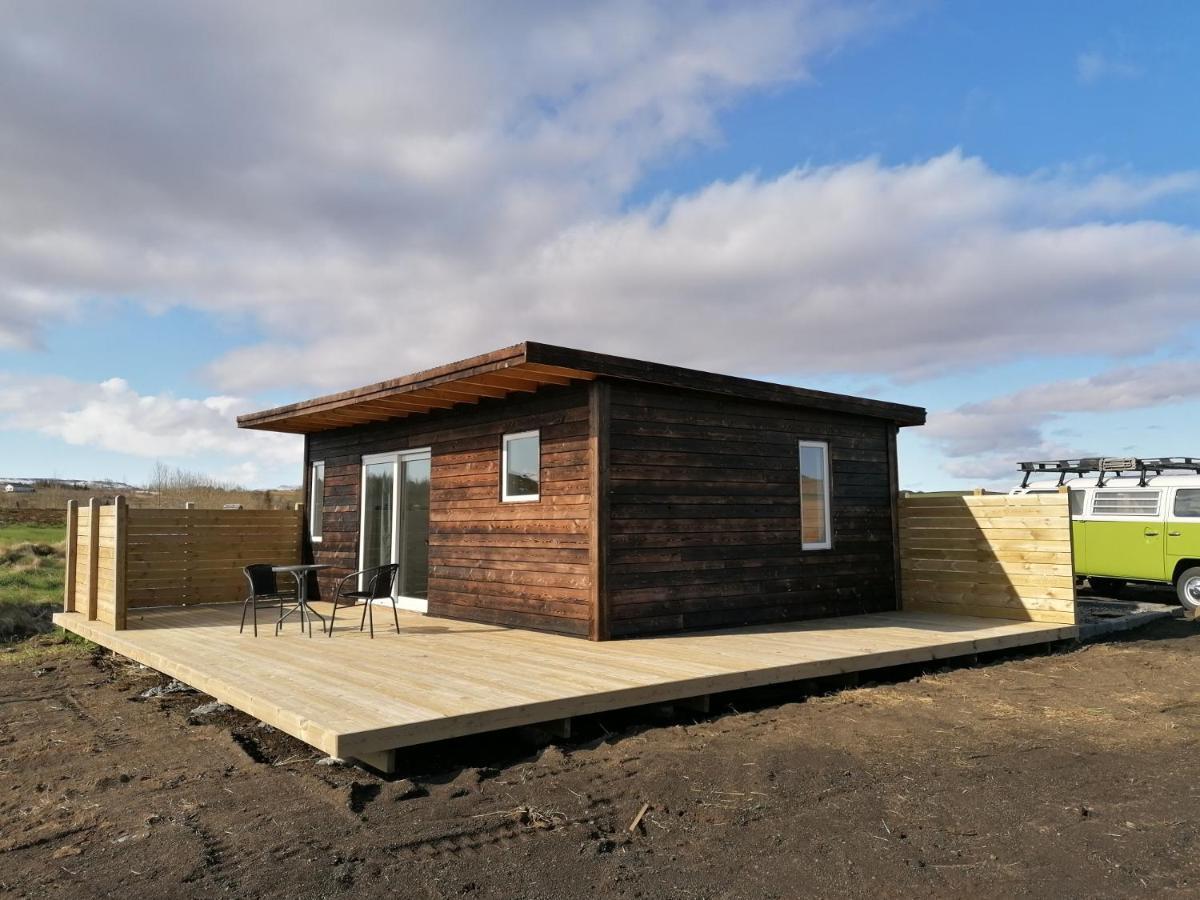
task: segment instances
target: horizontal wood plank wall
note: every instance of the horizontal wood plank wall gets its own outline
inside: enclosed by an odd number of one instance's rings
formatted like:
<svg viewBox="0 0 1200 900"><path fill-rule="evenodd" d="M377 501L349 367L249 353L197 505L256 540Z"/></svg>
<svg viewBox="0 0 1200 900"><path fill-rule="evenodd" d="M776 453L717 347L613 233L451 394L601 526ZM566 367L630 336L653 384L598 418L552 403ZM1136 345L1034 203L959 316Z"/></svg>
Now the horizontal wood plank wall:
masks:
<svg viewBox="0 0 1200 900"><path fill-rule="evenodd" d="M126 609L242 601L248 587L242 569L251 563L293 564L299 561L300 532L302 513L294 510L225 510L128 508L127 513L125 552L125 603Z"/></svg>
<svg viewBox="0 0 1200 900"><path fill-rule="evenodd" d="M99 527L98 558L95 570L97 574L96 605L96 620L115 627L118 620L118 612L116 608L116 563L117 533L116 510L114 506L104 506L99 508Z"/></svg>
<svg viewBox="0 0 1200 900"><path fill-rule="evenodd" d="M619 636L895 610L897 599L888 458L889 424L875 419L665 388L614 382L611 395L609 463L610 508L607 571L610 632ZM833 549L801 550L798 445L800 438L829 441L831 458Z"/></svg>
<svg viewBox="0 0 1200 900"><path fill-rule="evenodd" d="M90 540L91 509L86 506L80 506L76 512L75 567L75 590L72 606L74 610L87 615L90 586L91 554Z"/></svg>
<svg viewBox="0 0 1200 900"><path fill-rule="evenodd" d="M580 635L588 634L591 616L589 600L590 456L588 433L589 412L586 386L542 388L533 394L511 396L406 419L311 434L305 463L325 461L323 541L313 544L314 561L336 566L320 578L322 599L329 599L337 579L358 567L362 455L431 447L429 613L434 615ZM541 498L538 502L501 503L500 498L500 463L502 434L540 429L542 462Z"/></svg>
<svg viewBox="0 0 1200 900"><path fill-rule="evenodd" d="M1071 522L1066 493L1058 494L1011 496L907 497L900 500L901 559L903 607L907 609L1053 623L1075 624L1076 618Z"/></svg>

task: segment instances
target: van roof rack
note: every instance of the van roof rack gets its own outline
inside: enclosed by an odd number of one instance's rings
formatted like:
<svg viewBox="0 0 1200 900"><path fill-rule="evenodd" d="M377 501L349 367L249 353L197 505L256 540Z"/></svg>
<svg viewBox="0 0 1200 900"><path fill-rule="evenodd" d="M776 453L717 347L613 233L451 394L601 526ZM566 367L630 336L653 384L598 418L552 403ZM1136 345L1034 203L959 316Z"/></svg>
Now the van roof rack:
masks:
<svg viewBox="0 0 1200 900"><path fill-rule="evenodd" d="M1148 473L1153 472L1159 475L1168 470L1188 471L1200 474L1200 459L1189 457L1165 457L1147 458L1125 457L1093 457L1074 459L1019 462L1018 467L1024 474L1021 487L1026 489L1031 475L1035 473L1059 473L1059 486L1063 485L1068 474L1086 475L1099 472L1097 486L1103 487L1106 474L1126 472L1140 472L1139 487L1146 487Z"/></svg>

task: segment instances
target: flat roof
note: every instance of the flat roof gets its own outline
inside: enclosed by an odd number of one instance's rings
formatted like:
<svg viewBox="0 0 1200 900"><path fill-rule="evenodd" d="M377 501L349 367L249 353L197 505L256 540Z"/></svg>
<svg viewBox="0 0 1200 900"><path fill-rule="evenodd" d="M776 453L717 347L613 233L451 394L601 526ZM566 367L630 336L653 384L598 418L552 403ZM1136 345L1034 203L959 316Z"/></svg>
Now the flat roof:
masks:
<svg viewBox="0 0 1200 900"><path fill-rule="evenodd" d="M602 378L694 390L754 401L765 401L883 419L900 426L923 425L927 416L924 408L708 372L528 341L431 369L345 391L239 416L237 422L241 428L294 433L312 433L394 419L539 389L548 385L565 385Z"/></svg>

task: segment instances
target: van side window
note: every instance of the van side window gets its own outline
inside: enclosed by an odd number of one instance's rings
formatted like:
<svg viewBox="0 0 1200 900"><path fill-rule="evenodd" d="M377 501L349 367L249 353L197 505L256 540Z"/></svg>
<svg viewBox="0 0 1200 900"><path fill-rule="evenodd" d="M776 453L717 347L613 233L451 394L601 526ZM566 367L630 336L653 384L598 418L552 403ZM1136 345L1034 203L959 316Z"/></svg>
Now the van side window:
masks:
<svg viewBox="0 0 1200 900"><path fill-rule="evenodd" d="M1084 512L1086 493L1081 490L1069 490L1069 497L1070 513L1074 516L1082 516Z"/></svg>
<svg viewBox="0 0 1200 900"><path fill-rule="evenodd" d="M1200 489L1181 489L1176 492L1174 507L1174 515L1177 517L1200 518Z"/></svg>
<svg viewBox="0 0 1200 900"><path fill-rule="evenodd" d="M1154 516L1158 514L1161 492L1154 490L1129 490L1127 491L1097 491L1093 498L1092 513L1096 516Z"/></svg>

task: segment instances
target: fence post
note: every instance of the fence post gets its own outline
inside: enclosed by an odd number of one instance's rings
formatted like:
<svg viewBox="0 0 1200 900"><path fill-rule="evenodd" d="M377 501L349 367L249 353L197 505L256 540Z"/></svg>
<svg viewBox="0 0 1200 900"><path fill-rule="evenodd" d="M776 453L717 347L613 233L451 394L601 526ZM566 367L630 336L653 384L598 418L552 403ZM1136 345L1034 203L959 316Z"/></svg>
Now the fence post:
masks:
<svg viewBox="0 0 1200 900"><path fill-rule="evenodd" d="M86 615L89 621L95 621L98 616L98 573L99 551L100 517L100 500L93 496L89 501L89 558L88 591Z"/></svg>
<svg viewBox="0 0 1200 900"><path fill-rule="evenodd" d="M77 578L76 572L78 548L78 501L73 499L67 503L65 569L64 612L75 612L75 597Z"/></svg>
<svg viewBox="0 0 1200 900"><path fill-rule="evenodd" d="M126 568L128 506L124 496L116 495L114 502L114 630L124 630L126 626Z"/></svg>
<svg viewBox="0 0 1200 900"><path fill-rule="evenodd" d="M304 563L305 537L306 533L305 504L302 502L297 502L294 506L297 516L297 559L299 563Z"/></svg>

